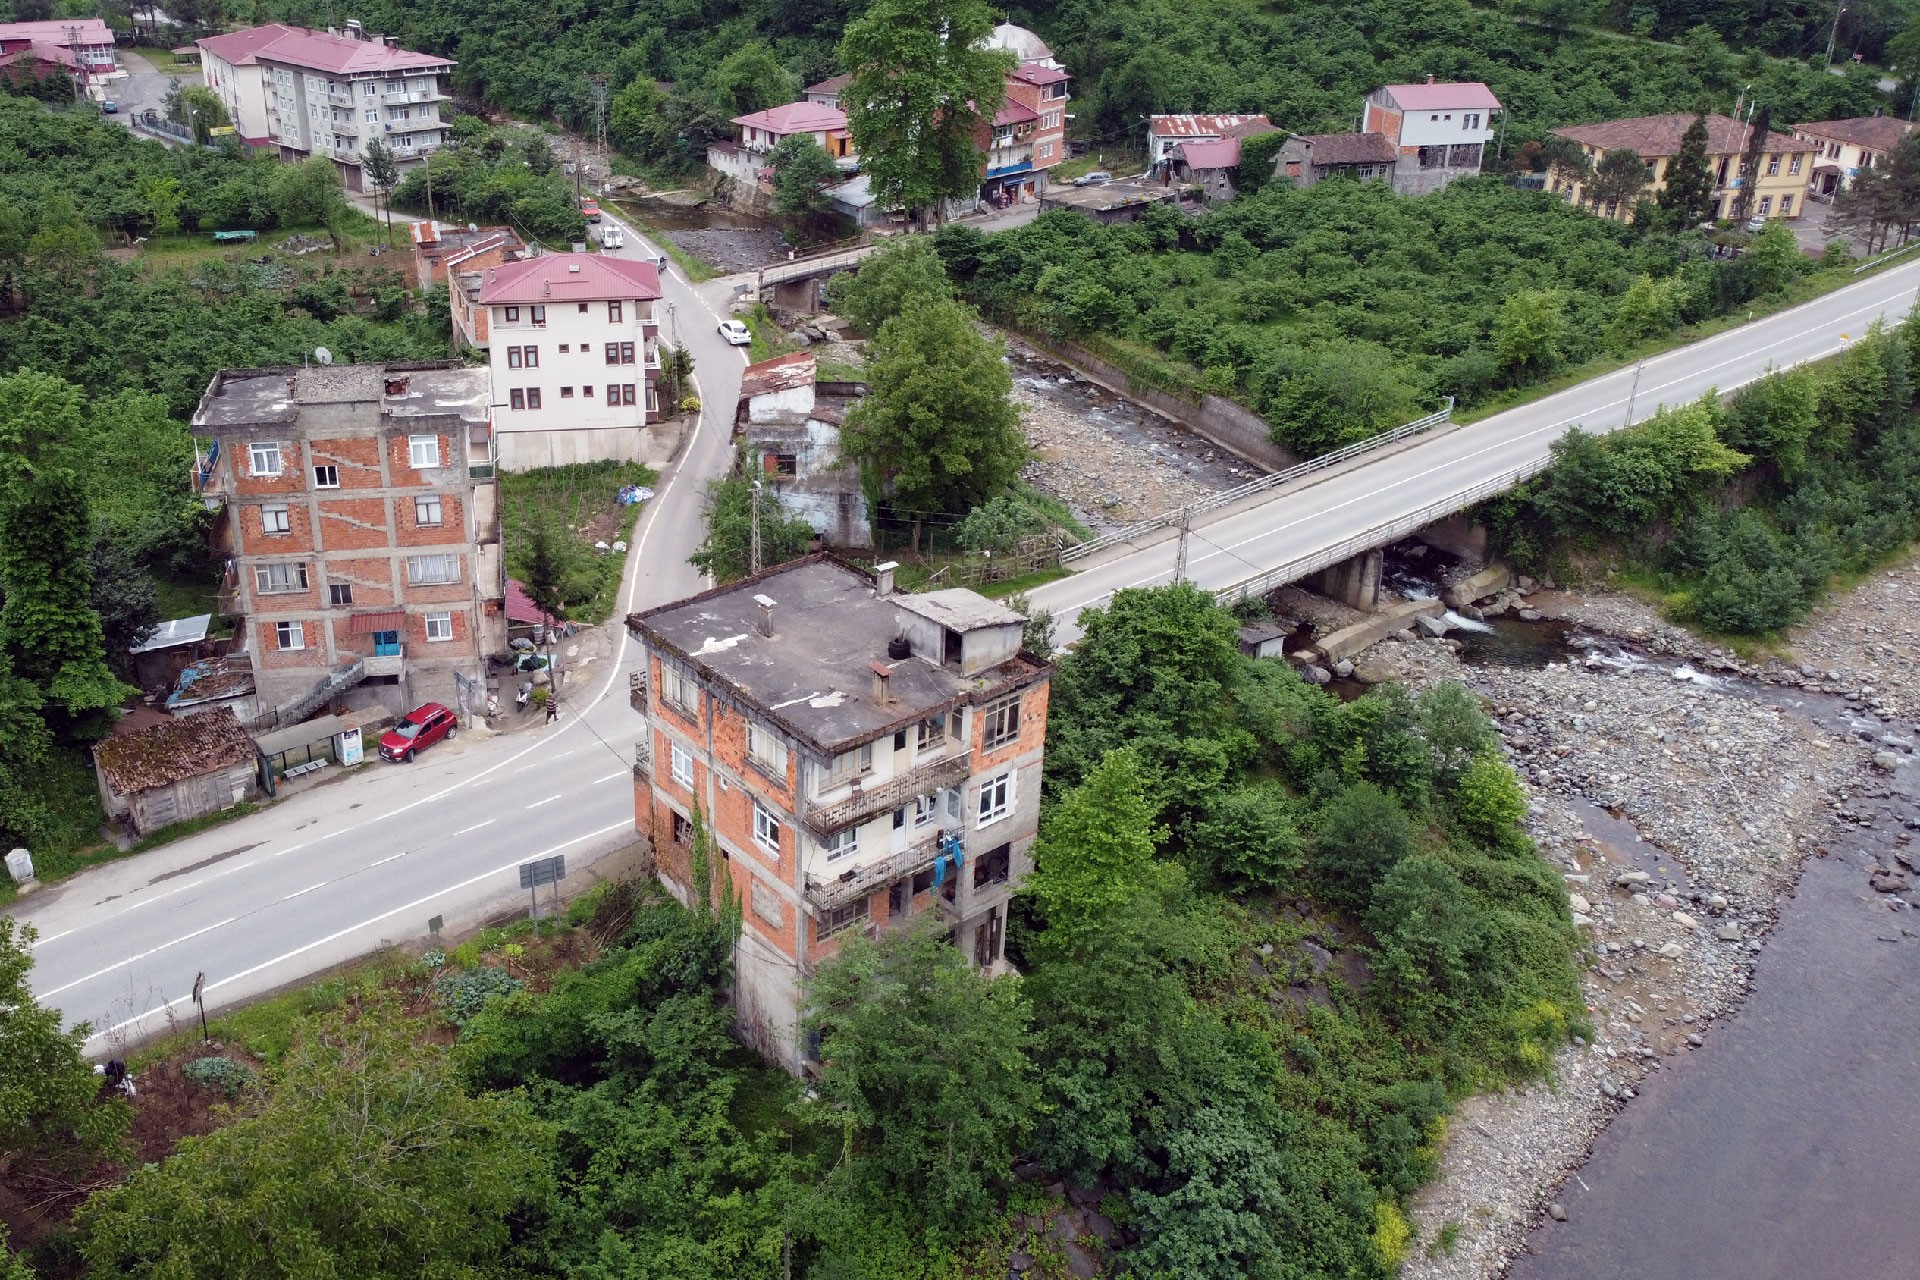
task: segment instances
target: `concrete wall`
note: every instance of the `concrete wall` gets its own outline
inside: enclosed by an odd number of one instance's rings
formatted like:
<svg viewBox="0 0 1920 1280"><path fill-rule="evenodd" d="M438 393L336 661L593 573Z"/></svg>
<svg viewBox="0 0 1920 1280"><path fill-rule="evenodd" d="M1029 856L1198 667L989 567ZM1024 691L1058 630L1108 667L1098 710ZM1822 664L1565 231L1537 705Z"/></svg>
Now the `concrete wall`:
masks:
<svg viewBox="0 0 1920 1280"><path fill-rule="evenodd" d="M657 467L671 460L679 439L678 431L663 431L655 427L606 427L598 428L523 431L497 430L495 437L498 466L505 471L522 471L596 461L638 462Z"/></svg>
<svg viewBox="0 0 1920 1280"><path fill-rule="evenodd" d="M1270 470L1281 470L1302 460L1270 440L1271 425L1247 408L1221 396L1206 394L1198 405L1158 389L1136 385L1125 372L1071 343L1042 341L1023 334L1020 339L1081 371L1107 388L1182 425L1255 466Z"/></svg>

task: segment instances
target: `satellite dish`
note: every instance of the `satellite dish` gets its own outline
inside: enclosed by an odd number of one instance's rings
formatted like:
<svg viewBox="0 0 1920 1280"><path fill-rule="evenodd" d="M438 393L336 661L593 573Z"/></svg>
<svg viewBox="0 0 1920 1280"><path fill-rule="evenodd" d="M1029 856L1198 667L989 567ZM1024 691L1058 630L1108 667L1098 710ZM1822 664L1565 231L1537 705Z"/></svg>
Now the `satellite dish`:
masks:
<svg viewBox="0 0 1920 1280"><path fill-rule="evenodd" d="M315 348L314 356L318 364L323 366L330 365L333 360L333 354L327 347L323 346Z"/></svg>

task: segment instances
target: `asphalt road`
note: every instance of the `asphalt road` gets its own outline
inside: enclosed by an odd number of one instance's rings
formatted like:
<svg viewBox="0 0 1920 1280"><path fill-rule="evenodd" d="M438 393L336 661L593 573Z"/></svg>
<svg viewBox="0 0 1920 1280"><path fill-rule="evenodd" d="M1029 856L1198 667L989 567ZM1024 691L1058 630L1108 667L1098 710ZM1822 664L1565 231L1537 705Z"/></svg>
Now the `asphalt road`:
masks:
<svg viewBox="0 0 1920 1280"><path fill-rule="evenodd" d="M138 52L123 48L116 52L121 66L128 73L125 78L109 82L105 86L105 95L117 103L119 120L128 121L141 110L150 109L161 112L171 84L178 78L185 84L199 84L198 74L176 77L157 71L149 61Z"/></svg>
<svg viewBox="0 0 1920 1280"><path fill-rule="evenodd" d="M1337 543L1546 456L1552 443L1575 424L1598 433L1626 426L1630 401L1633 421L1644 420L1660 406L1687 403L1710 391L1730 392L1772 370L1834 355L1878 318L1896 321L1906 314L1920 285L1920 260L1889 270L1791 310L1646 361L1640 370L1623 369L1518 408L1425 438L1411 447L1335 473L1308 486L1283 489L1258 507L1215 514L1196 526L1188 543L1187 578L1208 589L1225 589L1278 565ZM1116 590L1171 582L1178 540L1168 535L1136 550L1123 548L1091 557L1075 575L1028 592L1032 604L1054 611L1058 644L1076 639L1079 610L1103 605Z"/></svg>
<svg viewBox="0 0 1920 1280"><path fill-rule="evenodd" d="M375 761L350 775L283 800L261 814L95 870L30 895L16 905L15 916L39 930L32 981L37 997L95 1028L89 1051L102 1053L193 1015L190 997L196 974L204 972L207 1004L215 1009L268 992L392 942L422 938L436 914L453 933L528 900L518 887L517 866L531 858L563 854L570 874L629 847L634 842L631 761L641 722L627 702L628 675L640 659L618 619L634 609L685 597L706 585L686 560L700 540L704 484L728 465L730 425L745 355L718 338L716 310L671 267L664 274L663 335L691 347L703 406L698 427L639 518L607 663L581 668L563 690L560 721L521 733L491 735L472 728L406 766ZM628 227L626 257L644 242ZM708 285L707 295L723 299L728 286Z"/></svg>

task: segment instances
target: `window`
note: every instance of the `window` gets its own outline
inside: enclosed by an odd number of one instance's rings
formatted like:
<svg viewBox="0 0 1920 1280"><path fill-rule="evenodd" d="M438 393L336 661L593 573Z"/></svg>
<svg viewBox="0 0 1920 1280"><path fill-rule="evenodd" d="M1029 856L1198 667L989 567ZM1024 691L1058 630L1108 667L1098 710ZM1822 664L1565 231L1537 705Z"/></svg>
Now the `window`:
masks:
<svg viewBox="0 0 1920 1280"><path fill-rule="evenodd" d="M838 786L872 771L873 746L869 743L840 754L833 759L822 785L827 788Z"/></svg>
<svg viewBox="0 0 1920 1280"><path fill-rule="evenodd" d="M1761 199L1758 209L1758 216L1764 218L1770 215L1773 197L1764 195Z"/></svg>
<svg viewBox="0 0 1920 1280"><path fill-rule="evenodd" d="M508 367L514 369L538 367L538 345L527 346L510 346L506 348Z"/></svg>
<svg viewBox="0 0 1920 1280"><path fill-rule="evenodd" d="M510 390L510 408L517 410L522 410L526 407L524 390L517 388Z"/></svg>
<svg viewBox="0 0 1920 1280"><path fill-rule="evenodd" d="M1780 169L1782 157L1778 154L1770 154L1768 158L1766 172L1766 176L1777 176Z"/></svg>
<svg viewBox="0 0 1920 1280"><path fill-rule="evenodd" d="M770 730L757 724L749 723L747 737L748 760L763 771L784 777L786 758L785 744Z"/></svg>
<svg viewBox="0 0 1920 1280"><path fill-rule="evenodd" d="M450 641L454 639L452 616L450 611L428 612L425 616L425 635L428 642Z"/></svg>
<svg viewBox="0 0 1920 1280"><path fill-rule="evenodd" d="M284 534L290 532L290 515L288 506L284 504L265 504L260 509L263 532L270 534Z"/></svg>
<svg viewBox="0 0 1920 1280"><path fill-rule="evenodd" d="M679 744L670 744L669 757L669 775L671 780L681 786L691 789L694 783L692 754Z"/></svg>
<svg viewBox="0 0 1920 1280"><path fill-rule="evenodd" d="M440 441L438 435L411 435L409 439L409 455L410 465L416 469L436 468L442 465L441 458Z"/></svg>
<svg viewBox="0 0 1920 1280"><path fill-rule="evenodd" d="M1788 171L1790 175L1796 175L1800 174L1802 170L1803 158L1802 154L1796 153L1790 158Z"/></svg>
<svg viewBox="0 0 1920 1280"><path fill-rule="evenodd" d="M962 793L958 787L949 789L945 794L946 800L946 809L949 819L956 821L960 820L962 805Z"/></svg>
<svg viewBox="0 0 1920 1280"><path fill-rule="evenodd" d="M570 344L566 343L561 343L558 347L559 354L568 354L570 351Z"/></svg>
<svg viewBox="0 0 1920 1280"><path fill-rule="evenodd" d="M764 469L767 474L777 477L797 477L797 454L768 453L764 457Z"/></svg>
<svg viewBox="0 0 1920 1280"><path fill-rule="evenodd" d="M537 387L526 388L525 396L526 400L526 407L530 410L539 410L542 406L541 389Z"/></svg>
<svg viewBox="0 0 1920 1280"><path fill-rule="evenodd" d="M930 748L944 745L946 734L946 722L944 716L920 721L917 727L917 749L924 751Z"/></svg>
<svg viewBox="0 0 1920 1280"><path fill-rule="evenodd" d="M822 840L821 844L830 862L856 852L858 845L858 828L854 827L838 832Z"/></svg>
<svg viewBox="0 0 1920 1280"><path fill-rule="evenodd" d="M619 343L610 342L605 344L605 356L607 365L631 364L635 363L635 344L631 342Z"/></svg>
<svg viewBox="0 0 1920 1280"><path fill-rule="evenodd" d="M1010 812L1013 792L1014 773L1010 770L982 784L979 794L977 825L983 827L1003 818Z"/></svg>
<svg viewBox="0 0 1920 1280"><path fill-rule="evenodd" d="M438 495L427 495L415 497L416 525L423 527L437 527L443 523L442 498Z"/></svg>
<svg viewBox="0 0 1920 1280"><path fill-rule="evenodd" d="M366 122L372 123L376 123L380 121L380 114L378 108L371 108L364 111L364 118Z"/></svg>
<svg viewBox="0 0 1920 1280"><path fill-rule="evenodd" d="M623 316L623 302L615 300L607 302L608 322L613 323L621 323Z"/></svg>
<svg viewBox="0 0 1920 1280"><path fill-rule="evenodd" d="M862 898L854 902L833 910L818 922L817 937L822 940L844 931L869 917L869 901Z"/></svg>
<svg viewBox="0 0 1920 1280"><path fill-rule="evenodd" d="M983 726L981 744L983 750L990 750L1017 739L1019 734L1020 699L1018 694L989 704L984 710L982 716Z"/></svg>
<svg viewBox="0 0 1920 1280"><path fill-rule="evenodd" d="M294 592L306 590L309 584L306 565L302 563L279 563L256 566L254 570L256 589L259 593L266 594Z"/></svg>
<svg viewBox="0 0 1920 1280"><path fill-rule="evenodd" d="M592 385L582 385L581 392L582 397L592 398L594 394L594 389Z"/></svg>
<svg viewBox="0 0 1920 1280"><path fill-rule="evenodd" d="M283 467L281 445L277 442L256 442L249 445L250 475L261 477L276 477L282 474Z"/></svg>
<svg viewBox="0 0 1920 1280"><path fill-rule="evenodd" d="M646 384L646 411L655 412L658 408L655 385L650 382Z"/></svg>
<svg viewBox="0 0 1920 1280"><path fill-rule="evenodd" d="M314 479L315 488L338 488L340 484L337 465L329 464L316 464L313 469Z"/></svg>
<svg viewBox="0 0 1920 1280"><path fill-rule="evenodd" d="M780 824L775 816L755 802L753 808L753 829L755 841L764 848L776 854L780 851Z"/></svg>
<svg viewBox="0 0 1920 1280"><path fill-rule="evenodd" d="M504 309L504 321L507 323L518 323L520 317L519 314L520 309L516 306L509 306Z"/></svg>
<svg viewBox="0 0 1920 1280"><path fill-rule="evenodd" d="M331 606L340 607L353 605L352 584L348 583L329 584L329 602Z"/></svg>
<svg viewBox="0 0 1920 1280"><path fill-rule="evenodd" d="M769 887L755 878L751 887L750 897L753 914L763 922L778 928L784 923L783 906L778 895Z"/></svg>
<svg viewBox="0 0 1920 1280"><path fill-rule="evenodd" d="M693 835L693 826L689 819L675 811L672 815L672 841L679 846L686 847L692 845Z"/></svg>
<svg viewBox="0 0 1920 1280"><path fill-rule="evenodd" d="M530 314L531 322L537 326L543 326L546 322L546 308L542 305L535 305L530 307Z"/></svg>
<svg viewBox="0 0 1920 1280"><path fill-rule="evenodd" d="M914 824L916 828L927 826L937 819L939 810L939 798L937 792L914 798Z"/></svg>
<svg viewBox="0 0 1920 1280"><path fill-rule="evenodd" d="M363 96L368 97L376 97L376 84L371 81L363 83ZM377 118L377 114L369 118Z"/></svg>
<svg viewBox="0 0 1920 1280"><path fill-rule="evenodd" d="M573 398L575 389L571 386L564 386L560 388L560 396L562 399Z"/></svg>
<svg viewBox="0 0 1920 1280"><path fill-rule="evenodd" d="M291 651L304 649L304 635L303 624L296 622L280 622L275 625L278 649Z"/></svg>
<svg viewBox="0 0 1920 1280"><path fill-rule="evenodd" d="M587 314L589 311L589 304L585 302L580 302L577 306L578 314ZM583 344L583 351L585 349Z"/></svg>
<svg viewBox="0 0 1920 1280"><path fill-rule="evenodd" d="M978 889L1007 882L1010 876L1010 845L1002 845L975 859L973 870L973 888Z"/></svg>
<svg viewBox="0 0 1920 1280"><path fill-rule="evenodd" d="M418 585L450 583L459 581L460 572L459 557L454 554L411 556L407 561L409 585Z"/></svg>
<svg viewBox="0 0 1920 1280"><path fill-rule="evenodd" d="M636 404L636 384L622 384L618 387L619 395L618 403L624 406L630 406ZM611 396L608 403L613 403Z"/></svg>
<svg viewBox="0 0 1920 1280"><path fill-rule="evenodd" d="M696 691L693 682L683 670L670 664L662 663L661 699L690 717L697 706Z"/></svg>
<svg viewBox="0 0 1920 1280"><path fill-rule="evenodd" d="M1784 218L1790 215L1792 208L1794 198L1791 194L1780 196L1779 212L1780 216Z"/></svg>

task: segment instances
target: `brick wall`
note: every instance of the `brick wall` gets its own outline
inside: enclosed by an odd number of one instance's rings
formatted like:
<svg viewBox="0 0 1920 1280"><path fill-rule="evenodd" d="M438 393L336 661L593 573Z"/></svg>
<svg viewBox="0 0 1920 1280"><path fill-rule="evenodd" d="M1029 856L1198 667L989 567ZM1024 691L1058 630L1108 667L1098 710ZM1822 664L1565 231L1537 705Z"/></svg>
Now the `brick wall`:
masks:
<svg viewBox="0 0 1920 1280"><path fill-rule="evenodd" d="M305 491L306 470L300 447L294 440L280 440L282 470L278 476L257 476L250 473L251 457L248 437L222 438L221 447L234 478L234 492L240 496L288 495Z"/></svg>
<svg viewBox="0 0 1920 1280"><path fill-rule="evenodd" d="M450 493L439 494L441 507L441 523L436 526L419 524L417 516L417 508L412 496L403 496L395 499L394 521L398 545L405 547L420 547L444 545L464 545L466 541L466 515L460 498Z"/></svg>
<svg viewBox="0 0 1920 1280"><path fill-rule="evenodd" d="M457 656L456 651L471 640L471 623L468 610L456 608L448 611L452 626L453 638L449 641L427 640L425 615L417 613L408 615L404 639L409 657L416 660L433 658L439 650L448 650L447 656Z"/></svg>
<svg viewBox="0 0 1920 1280"><path fill-rule="evenodd" d="M971 770L974 775L996 771L1008 763L1044 746L1050 689L1050 682L1043 680L1021 690L1020 724L1018 738L988 751L981 748L984 737L984 720L977 707L973 721L977 727L973 735L973 758Z"/></svg>
<svg viewBox="0 0 1920 1280"><path fill-rule="evenodd" d="M328 556L325 574L329 583L350 583L353 589L353 602L350 607L357 610L392 606L396 601L392 583L392 562L386 555L363 557Z"/></svg>
<svg viewBox="0 0 1920 1280"><path fill-rule="evenodd" d="M309 461L311 465L333 465L337 469L340 489L381 488L384 482L381 471L379 441L372 437L354 438L328 438L308 440Z"/></svg>
<svg viewBox="0 0 1920 1280"><path fill-rule="evenodd" d="M303 622L305 646L304 650L288 651L279 649L276 624L272 622L254 622L254 661L259 668L282 669L306 667L323 667L327 665L325 621L309 619Z"/></svg>
<svg viewBox="0 0 1920 1280"><path fill-rule="evenodd" d="M384 548L389 546L387 500L379 497L322 499L318 504L321 542L328 551ZM347 476L344 468L341 475L343 488L347 487Z"/></svg>
<svg viewBox="0 0 1920 1280"><path fill-rule="evenodd" d="M431 471L417 470L412 466L410 444L412 432L390 436L386 443L388 473L393 487L422 486L434 484L441 473L461 460L454 443L446 434L434 433L442 466ZM423 431L416 434L425 435L429 433Z"/></svg>
<svg viewBox="0 0 1920 1280"><path fill-rule="evenodd" d="M310 553L314 547L313 534L307 505L301 502L288 502L288 533L265 533L261 506L256 504L237 505L233 509L239 543L239 553L243 555L274 556Z"/></svg>

